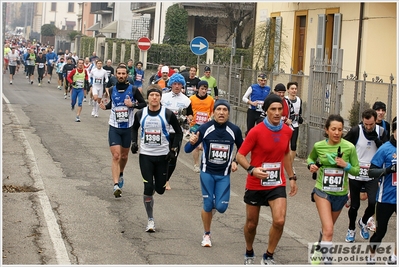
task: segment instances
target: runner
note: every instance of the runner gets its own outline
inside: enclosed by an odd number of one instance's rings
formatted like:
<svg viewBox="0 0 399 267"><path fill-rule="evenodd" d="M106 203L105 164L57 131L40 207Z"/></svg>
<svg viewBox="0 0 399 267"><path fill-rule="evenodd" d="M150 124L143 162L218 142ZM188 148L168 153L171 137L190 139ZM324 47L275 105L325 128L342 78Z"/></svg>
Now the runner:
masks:
<svg viewBox="0 0 399 267"><path fill-rule="evenodd" d="M254 264L255 254L253 249L253 245L259 220L261 206L270 206L272 217L272 223L269 234L268 246L261 260L261 265L275 264L274 259L274 253L283 232L286 214L287 205L286 196L286 179L284 170L288 173L290 188L289 195L294 196L298 190L296 182L297 179L293 172L290 158L289 141L292 135L292 131L288 126L283 123L281 119L283 107L283 100L274 94L270 94L264 101L263 108L267 115L263 122L257 125L250 130L236 156L238 162L248 173L246 181L244 200L246 204L246 220L244 228L244 233L246 245L246 252L244 258L244 265ZM249 163L246 157L251 152L251 159Z"/></svg>
<svg viewBox="0 0 399 267"><path fill-rule="evenodd" d="M167 176L168 162L177 158L177 150L181 143L182 139L182 131L178 121L173 112L161 105L162 91L159 85L150 85L147 90L148 107L136 112L132 129L132 141L131 150L134 155L138 152L138 131L141 126L140 136L140 143L139 162L144 184L144 190L143 199L148 218L146 232L155 232L155 225L153 213L154 200L153 196L155 192L162 195L165 191ZM171 125L174 130L175 136L171 147L170 142L168 129Z"/></svg>
<svg viewBox="0 0 399 267"><path fill-rule="evenodd" d="M243 141L240 128L229 121L230 105L226 100L217 100L214 105L214 119L200 126L197 131L190 136L190 140L185 146L185 153L191 153L199 144L203 143L204 151L201 159L200 178L201 190L203 198L203 206L201 213L204 231L201 247L212 247L211 236L211 223L213 215L216 211L223 213L227 210L230 197L230 171L237 171L237 163L233 155L234 143L239 150Z"/></svg>
<svg viewBox="0 0 399 267"><path fill-rule="evenodd" d="M67 77L68 83L72 85L71 100L71 110L74 110L76 103L78 104L77 112L75 122L80 122L80 116L82 109L82 103L84 94L83 93L85 81L88 81L88 77L87 73L84 69L83 64L83 59L79 59L77 64L77 68L73 69L69 74ZM67 59L71 61L71 58Z"/></svg>
<svg viewBox="0 0 399 267"><path fill-rule="evenodd" d="M93 116L96 118L98 117L98 112L99 106L101 102L102 96L103 96L104 86L108 81L108 76L107 71L102 68L102 60L98 59L96 63L96 68L93 68L89 75L91 89L89 90L92 92L93 96L93 106L91 114Z"/></svg>

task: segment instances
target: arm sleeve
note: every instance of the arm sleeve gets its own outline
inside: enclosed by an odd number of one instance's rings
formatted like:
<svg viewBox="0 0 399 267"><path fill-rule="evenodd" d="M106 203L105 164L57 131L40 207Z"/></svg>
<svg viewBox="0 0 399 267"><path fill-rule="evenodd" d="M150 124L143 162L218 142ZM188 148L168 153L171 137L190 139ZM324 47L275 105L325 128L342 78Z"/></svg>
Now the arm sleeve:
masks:
<svg viewBox="0 0 399 267"><path fill-rule="evenodd" d="M242 100L243 102L248 104L249 98L250 94L251 96L252 91L252 87L250 86L245 93L242 98Z"/></svg>
<svg viewBox="0 0 399 267"><path fill-rule="evenodd" d="M142 112L139 111L135 113L134 118L134 122L132 128L131 142L133 143L134 141L137 145L138 133L138 132L140 125L140 121Z"/></svg>
<svg viewBox="0 0 399 267"><path fill-rule="evenodd" d="M215 96L218 96L218 89L216 85L214 88L214 92Z"/></svg>
<svg viewBox="0 0 399 267"><path fill-rule="evenodd" d="M385 169L380 167L381 166L377 166L373 164L371 164L369 169L368 174L370 178L378 178L384 175L385 175Z"/></svg>
<svg viewBox="0 0 399 267"><path fill-rule="evenodd" d="M354 126L356 127L352 127L348 132L343 138L348 141L352 143L354 145L356 145L357 142L359 137L359 130L360 130L358 126Z"/></svg>
<svg viewBox="0 0 399 267"><path fill-rule="evenodd" d="M359 175L360 167L360 165L358 159L356 148L353 146L350 157L349 162L351 165L351 167L348 172L349 173L352 175L357 176Z"/></svg>
<svg viewBox="0 0 399 267"><path fill-rule="evenodd" d="M186 114L187 116L192 115L193 117L193 112L191 102L190 104L186 109Z"/></svg>
<svg viewBox="0 0 399 267"><path fill-rule="evenodd" d="M147 104L139 90L136 88L134 91L134 100L135 98L138 102L137 109L141 109L147 106Z"/></svg>
<svg viewBox="0 0 399 267"><path fill-rule="evenodd" d="M171 110L167 110L168 113L172 113L170 115L170 124L173 128L175 132L175 137L173 141L172 148L179 147L180 147L182 140L183 137L183 133L178 121L175 115Z"/></svg>
<svg viewBox="0 0 399 267"><path fill-rule="evenodd" d="M76 69L73 69L67 77L68 82L71 84L73 83L73 79L72 78L76 71Z"/></svg>

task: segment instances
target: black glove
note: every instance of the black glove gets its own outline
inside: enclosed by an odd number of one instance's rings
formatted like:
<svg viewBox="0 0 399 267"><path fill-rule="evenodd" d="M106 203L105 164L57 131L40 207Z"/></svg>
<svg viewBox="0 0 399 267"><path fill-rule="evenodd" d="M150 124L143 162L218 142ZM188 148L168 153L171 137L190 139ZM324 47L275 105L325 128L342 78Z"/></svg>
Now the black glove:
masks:
<svg viewBox="0 0 399 267"><path fill-rule="evenodd" d="M389 167L385 169L385 173L388 174L392 173L396 173L396 164L394 164Z"/></svg>
<svg viewBox="0 0 399 267"><path fill-rule="evenodd" d="M300 124L304 123L303 122L303 118L300 116L299 115L298 122Z"/></svg>
<svg viewBox="0 0 399 267"><path fill-rule="evenodd" d="M131 146L131 151L134 155L135 154L138 152L138 146L134 141Z"/></svg>
<svg viewBox="0 0 399 267"><path fill-rule="evenodd" d="M172 150L170 150L168 154L166 156L166 161L170 162L171 161L176 159L177 155L176 151Z"/></svg>

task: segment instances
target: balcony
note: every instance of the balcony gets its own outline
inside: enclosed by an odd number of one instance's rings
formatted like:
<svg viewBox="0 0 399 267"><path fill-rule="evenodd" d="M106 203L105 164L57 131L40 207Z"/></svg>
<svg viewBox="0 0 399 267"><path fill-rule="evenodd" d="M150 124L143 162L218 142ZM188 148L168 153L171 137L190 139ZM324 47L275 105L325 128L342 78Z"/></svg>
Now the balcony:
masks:
<svg viewBox="0 0 399 267"><path fill-rule="evenodd" d="M131 6L131 11L135 12L136 13L144 13L150 11L155 11L156 5L156 3L133 3L132 1Z"/></svg>
<svg viewBox="0 0 399 267"><path fill-rule="evenodd" d="M111 6L108 2L96 3L92 2L91 4L90 11L91 14L112 14L113 10L112 5Z"/></svg>

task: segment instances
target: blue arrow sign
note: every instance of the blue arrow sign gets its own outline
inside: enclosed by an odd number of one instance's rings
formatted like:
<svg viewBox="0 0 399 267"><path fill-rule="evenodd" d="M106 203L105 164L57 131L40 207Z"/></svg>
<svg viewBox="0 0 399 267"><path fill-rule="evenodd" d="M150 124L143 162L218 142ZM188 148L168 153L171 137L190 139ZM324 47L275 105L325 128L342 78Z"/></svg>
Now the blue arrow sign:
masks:
<svg viewBox="0 0 399 267"><path fill-rule="evenodd" d="M190 48L192 52L196 55L202 55L206 53L209 47L209 43L208 42L204 37L198 36L191 40L190 44Z"/></svg>

